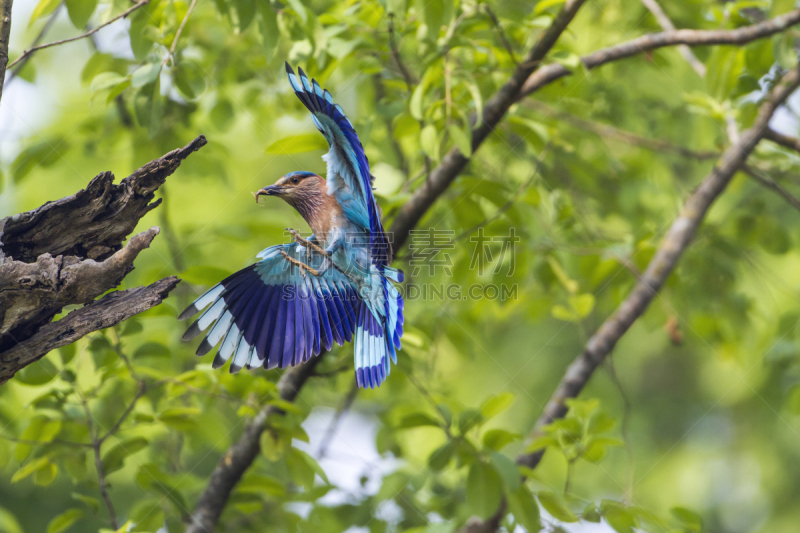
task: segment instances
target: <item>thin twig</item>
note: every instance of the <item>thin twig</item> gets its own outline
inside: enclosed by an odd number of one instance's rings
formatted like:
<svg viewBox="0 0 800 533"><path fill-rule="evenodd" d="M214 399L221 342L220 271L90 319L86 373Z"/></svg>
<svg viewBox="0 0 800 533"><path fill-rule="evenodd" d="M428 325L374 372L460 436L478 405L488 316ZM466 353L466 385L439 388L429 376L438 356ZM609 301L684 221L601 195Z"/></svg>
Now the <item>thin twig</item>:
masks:
<svg viewBox="0 0 800 533"><path fill-rule="evenodd" d="M769 128L765 134L765 138L785 148L799 152L800 152L800 139L783 134Z"/></svg>
<svg viewBox="0 0 800 533"><path fill-rule="evenodd" d="M173 58L179 39L189 18L193 11L197 3L197 0L192 0L186 13L176 33L170 48L167 58L164 59L165 64L168 59Z"/></svg>
<svg viewBox="0 0 800 533"><path fill-rule="evenodd" d="M501 25L498 19L488 3L482 4L482 8L491 20L496 29L502 43L515 65L519 65L519 62L512 47L511 46Z"/></svg>
<svg viewBox="0 0 800 533"><path fill-rule="evenodd" d="M49 31L52 27L58 16L60 9L64 6L64 2L61 2L56 8L30 46L35 47ZM15 78L28 62L31 56L28 56L11 70L11 72L6 83L10 83Z"/></svg>
<svg viewBox="0 0 800 533"><path fill-rule="evenodd" d="M763 169L745 164L742 169L745 173L761 185L774 191L777 193L796 209L800 211L800 200L767 174Z"/></svg>
<svg viewBox="0 0 800 533"><path fill-rule="evenodd" d="M692 46L729 45L741 45L777 34L800 22L800 9L795 9L787 13L759 23L731 30L689 30L685 29L644 35L616 45L595 51L580 58L586 69L594 69L602 65L642 54L649 51L671 46L686 45ZM517 99L521 99L544 86L571 74L571 70L558 63L545 65L527 78L518 94Z"/></svg>
<svg viewBox="0 0 800 533"><path fill-rule="evenodd" d="M416 83L404 63L400 54L395 38L394 13L389 13L388 30L388 37L390 49L393 57L405 81L409 93L413 92L413 88Z"/></svg>
<svg viewBox="0 0 800 533"><path fill-rule="evenodd" d="M119 527L115 510L107 489L107 484L104 467L102 462L101 451L102 442L97 437L92 416L85 397L81 395L81 403L86 414L88 428L92 444L95 465L97 472L99 489L110 516L111 525L113 530L117 530Z"/></svg>
<svg viewBox="0 0 800 533"><path fill-rule="evenodd" d="M547 117L552 117L563 121L579 129L591 131L605 139L609 138L657 152L670 152L684 157L702 160L713 160L720 156L721 152L708 150L704 151L694 150L659 139L649 138L625 131L615 127L581 118L575 115L557 110L548 105L536 100L530 99L524 101L523 105Z"/></svg>
<svg viewBox="0 0 800 533"><path fill-rule="evenodd" d="M117 432L123 423L133 411L139 399L146 394L147 388L144 381L140 381L138 389L136 394L128 406L112 427L101 437L98 439L98 443L101 445L111 436Z"/></svg>
<svg viewBox="0 0 800 533"><path fill-rule="evenodd" d="M448 438L452 439L453 437L447 424L447 416L441 407L434 399L430 393L416 378L413 374L409 372L406 375L409 380L412 384L425 398L437 412L441 416L444 423L443 429Z"/></svg>
<svg viewBox="0 0 800 533"><path fill-rule="evenodd" d="M777 109L800 85L800 66L788 73L783 80L762 105L752 127L741 134L739 143L730 145L712 171L694 191L671 226L645 271L633 290L590 339L581 354L572 362L537 422L533 433L537 435L541 428L564 416L567 410L565 400L576 397L588 382L595 370L612 351L619 340L644 312L664 284L691 243L706 214L714 202L723 192L737 171L741 168L758 143L766 134L769 121ZM520 455L516 462L533 469L541 461L542 451Z"/></svg>
<svg viewBox="0 0 800 533"><path fill-rule="evenodd" d="M0 0L0 100L2 96L8 59L8 54L10 42L10 35L11 23L13 0Z"/></svg>
<svg viewBox="0 0 800 533"><path fill-rule="evenodd" d="M675 31L676 29L670 18L666 14L656 0L641 0L647 9L652 13L663 30L668 31ZM705 77L706 73L706 67L694 54L688 45L679 45L677 48L679 52L689 64L696 73L701 77Z"/></svg>
<svg viewBox="0 0 800 533"><path fill-rule="evenodd" d="M29 445L40 445L42 446L52 444L59 444L74 447L92 447L92 443L87 443L71 441L60 439L53 439L49 441L44 441L25 439L12 437L0 434L0 439L12 442Z"/></svg>
<svg viewBox="0 0 800 533"><path fill-rule="evenodd" d="M27 49L17 58L13 62L9 64L9 69L34 52L44 49L82 39L92 35L101 29L123 18L125 18L131 13L149 3L149 0L141 0L141 1L119 15L102 24L87 32L77 36L40 45Z"/></svg>

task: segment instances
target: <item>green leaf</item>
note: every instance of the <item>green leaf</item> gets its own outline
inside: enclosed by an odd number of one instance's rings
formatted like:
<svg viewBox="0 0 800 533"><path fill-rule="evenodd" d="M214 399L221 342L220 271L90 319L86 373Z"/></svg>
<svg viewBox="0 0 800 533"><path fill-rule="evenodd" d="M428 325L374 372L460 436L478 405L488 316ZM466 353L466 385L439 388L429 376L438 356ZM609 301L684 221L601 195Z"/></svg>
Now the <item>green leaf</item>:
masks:
<svg viewBox="0 0 800 533"><path fill-rule="evenodd" d="M577 517L571 510L564 499L560 496L554 493L548 492L542 492L537 495L540 503L553 517L563 522L567 522L569 523L578 521Z"/></svg>
<svg viewBox="0 0 800 533"><path fill-rule="evenodd" d="M44 358L27 366L15 375L15 381L22 384L32 386L42 385L51 381L58 375L58 371L54 364L47 358Z"/></svg>
<svg viewBox="0 0 800 533"><path fill-rule="evenodd" d="M122 84L124 84L130 81L129 76L124 76L116 72L101 72L92 78L90 89L93 94L105 90L112 89Z"/></svg>
<svg viewBox="0 0 800 533"><path fill-rule="evenodd" d="M48 464L33 473L33 480L36 485L43 486L49 486L56 479L59 469L55 463L49 462Z"/></svg>
<svg viewBox="0 0 800 533"><path fill-rule="evenodd" d="M477 120L473 127L477 128L481 126L483 117L483 101L481 93L479 88L475 83L467 82L463 85L465 85L469 91L472 97L473 103L475 107L475 115Z"/></svg>
<svg viewBox="0 0 800 533"><path fill-rule="evenodd" d="M287 0L287 2L292 9L299 17L304 26L308 21L308 15L305 8L300 0Z"/></svg>
<svg viewBox="0 0 800 533"><path fill-rule="evenodd" d="M539 507L528 488L524 485L521 485L516 491L508 494L508 498L509 510L513 515L517 523L521 524L528 532L537 532L541 530L540 514Z"/></svg>
<svg viewBox="0 0 800 533"><path fill-rule="evenodd" d="M251 475L238 484L236 488L237 492L260 494L267 497L282 496L286 494L286 487L280 480L272 476L256 475Z"/></svg>
<svg viewBox="0 0 800 533"><path fill-rule="evenodd" d="M428 464L431 470L436 471L442 470L451 460L457 448L457 442L450 440L432 452L428 459Z"/></svg>
<svg viewBox="0 0 800 533"><path fill-rule="evenodd" d="M420 134L420 144L422 149L428 156L434 160L439 160L439 136L434 124L429 124L423 128Z"/></svg>
<svg viewBox="0 0 800 533"><path fill-rule="evenodd" d="M261 433L259 441L261 452L270 461L275 462L282 457L284 450L284 442L274 429L269 428Z"/></svg>
<svg viewBox="0 0 800 533"><path fill-rule="evenodd" d="M224 98L219 98L211 110L209 116L213 125L220 131L227 131L233 123L234 115L234 111L233 106L230 101Z"/></svg>
<svg viewBox="0 0 800 533"><path fill-rule="evenodd" d="M75 492L71 493L72 498L85 504L89 507L95 512L98 512L100 508L100 501L96 498L85 495Z"/></svg>
<svg viewBox="0 0 800 533"><path fill-rule="evenodd" d="M482 442L484 447L495 451L499 451L512 442L521 439L521 434L513 433L503 429L490 429L483 436Z"/></svg>
<svg viewBox="0 0 800 533"><path fill-rule="evenodd" d="M168 409L161 413L158 417L165 424L179 431L191 431L197 427L197 422L196 418L201 414L200 408L190 407L177 407Z"/></svg>
<svg viewBox="0 0 800 533"><path fill-rule="evenodd" d="M684 507L675 507L670 509L670 513L678 520L686 531L691 532L701 532L703 528L703 520L698 514Z"/></svg>
<svg viewBox="0 0 800 533"><path fill-rule="evenodd" d="M47 468L52 464L48 457L42 457L29 462L20 468L12 475L11 482L13 484L33 474L39 470Z"/></svg>
<svg viewBox="0 0 800 533"><path fill-rule="evenodd" d="M73 360L76 354L76 348L75 343L73 343L59 348L59 353L61 358L62 364L66 366L68 364Z"/></svg>
<svg viewBox="0 0 800 533"><path fill-rule="evenodd" d="M566 0L541 0L537 2L534 8L534 15L539 15L549 8L557 6L564 4Z"/></svg>
<svg viewBox="0 0 800 533"><path fill-rule="evenodd" d="M70 528L73 524L84 516L84 512L82 509L72 508L57 516L50 521L47 529L47 533L61 533Z"/></svg>
<svg viewBox="0 0 800 533"><path fill-rule="evenodd" d="M39 0L33 12L29 23L29 27L31 27L35 21L42 17L46 16L54 12L57 7L60 4L61 0Z"/></svg>
<svg viewBox="0 0 800 533"><path fill-rule="evenodd" d="M422 81L413 91L409 106L409 110L412 117L418 121L422 121L424 117L423 104L423 100L426 89L426 86Z"/></svg>
<svg viewBox="0 0 800 533"><path fill-rule="evenodd" d="M256 6L253 0L235 0L233 3L237 13L238 23L238 28L240 32L244 32L252 22L255 16Z"/></svg>
<svg viewBox="0 0 800 533"><path fill-rule="evenodd" d="M423 426L433 426L440 427L442 422L424 413L412 413L403 418L398 426L401 429L418 427Z"/></svg>
<svg viewBox="0 0 800 533"><path fill-rule="evenodd" d="M287 452L285 458L285 462L291 478L296 484L301 486L308 490L313 488L316 470L312 466L306 453L291 447Z"/></svg>
<svg viewBox="0 0 800 533"><path fill-rule="evenodd" d="M65 0L66 6L69 17L76 29L83 30L86 26L97 5L97 0Z"/></svg>
<svg viewBox="0 0 800 533"><path fill-rule="evenodd" d="M424 0L424 17L425 23L428 27L428 36L435 39L438 35L441 27L444 23L445 5L445 0Z"/></svg>
<svg viewBox="0 0 800 533"><path fill-rule="evenodd" d="M631 511L618 504L616 505L604 505L602 509L602 516L617 533L634 533L636 526L636 518Z"/></svg>
<svg viewBox="0 0 800 533"><path fill-rule="evenodd" d="M497 510L500 504L503 493L503 484L501 476L492 465L479 461L475 461L472 465L469 471L466 488L467 499L471 513L485 519L494 514Z"/></svg>
<svg viewBox="0 0 800 533"><path fill-rule="evenodd" d="M713 49L707 63L706 83L710 94L719 100L725 100L736 86L739 75L743 72L745 64L745 48L726 46L718 46Z"/></svg>
<svg viewBox="0 0 800 533"><path fill-rule="evenodd" d="M143 357L169 357L171 352L168 347L163 344L156 342L146 342L138 347L133 354L133 358L135 359Z"/></svg>
<svg viewBox="0 0 800 533"><path fill-rule="evenodd" d="M141 450L146 448L148 444L148 440L142 437L135 437L118 443L102 456L102 462L106 475L119 470L124 466L124 462L127 457Z"/></svg>
<svg viewBox="0 0 800 533"><path fill-rule="evenodd" d="M58 150L65 150L67 147L62 138L52 138L50 139L36 143L24 149L15 159L11 165L11 173L14 183L20 183L34 168L39 167L45 168L51 166L62 157Z"/></svg>
<svg viewBox="0 0 800 533"><path fill-rule="evenodd" d="M135 88L140 88L155 82L161 71L162 65L160 61L156 62L148 63L140 67L133 72L131 80L131 85Z"/></svg>
<svg viewBox="0 0 800 533"><path fill-rule="evenodd" d="M132 319L127 320L123 329L120 334L120 337L123 337L133 335L142 332L144 328L143 327L140 321L134 318L130 318Z"/></svg>
<svg viewBox="0 0 800 533"><path fill-rule="evenodd" d="M286 137L272 144L266 148L266 153L275 154L288 154L301 153L328 148L328 144L324 137L320 134L303 134Z"/></svg>
<svg viewBox="0 0 800 533"><path fill-rule="evenodd" d="M471 138L471 133L469 130L465 131L454 125L450 125L448 128L449 135L454 144L465 157L470 157L472 153Z"/></svg>
<svg viewBox="0 0 800 533"><path fill-rule="evenodd" d="M480 412L472 409L467 409L458 414L457 424L461 435L465 435L470 430L477 425L483 422L483 417Z"/></svg>
<svg viewBox="0 0 800 533"><path fill-rule="evenodd" d="M400 115L394 120L393 131L393 136L397 139L412 135L418 135L420 131L419 121L406 113Z"/></svg>
<svg viewBox="0 0 800 533"><path fill-rule="evenodd" d="M492 452L490 455L492 463L500 474L506 486L510 492L514 492L518 490L521 484L521 474L515 462L503 454L496 452Z"/></svg>
<svg viewBox="0 0 800 533"><path fill-rule="evenodd" d="M11 512L1 507L0 508L0 530L4 533L24 533L24 531L15 517Z"/></svg>
<svg viewBox="0 0 800 533"><path fill-rule="evenodd" d="M486 400L479 410L486 420L490 419L498 415L507 409L514 401L514 394L509 392L504 392Z"/></svg>
<svg viewBox="0 0 800 533"><path fill-rule="evenodd" d="M303 410L296 403L292 402L279 398L275 398L268 401L269 404L273 405L278 408L285 412L299 414L303 414Z"/></svg>
<svg viewBox="0 0 800 533"><path fill-rule="evenodd" d="M280 37L279 29L277 19L277 15L271 6L269 2L257 2L259 17L259 30L265 47L268 53L274 53Z"/></svg>

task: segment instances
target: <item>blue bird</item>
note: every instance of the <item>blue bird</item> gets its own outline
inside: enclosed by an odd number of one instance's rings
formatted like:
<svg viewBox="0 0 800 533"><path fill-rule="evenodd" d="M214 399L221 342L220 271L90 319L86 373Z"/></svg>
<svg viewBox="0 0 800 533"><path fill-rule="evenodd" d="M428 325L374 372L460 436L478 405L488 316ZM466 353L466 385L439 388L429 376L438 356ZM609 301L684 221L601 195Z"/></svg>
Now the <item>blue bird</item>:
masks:
<svg viewBox="0 0 800 533"><path fill-rule="evenodd" d="M372 179L367 158L355 129L339 105L334 104L331 94L299 69L296 75L287 62L286 70L290 84L300 100L311 113L313 122L328 142L330 149L323 158L327 164L327 180L312 172L298 171L283 175L275 184L260 189L254 197L271 196L280 198L296 209L313 231L306 240L290 229L295 242L270 247L257 254L260 261L226 278L195 300L179 317L182 321L206 309L182 336L188 341L210 328L196 352L201 357L220 344L212 366L217 369L230 360L231 373L260 366L268 368L295 366L332 347L334 341L341 346L354 340L355 376L359 387L377 388L388 376L403 334L403 298L393 283L403 282L403 272L389 266L392 250L380 219L380 210L372 191Z"/></svg>

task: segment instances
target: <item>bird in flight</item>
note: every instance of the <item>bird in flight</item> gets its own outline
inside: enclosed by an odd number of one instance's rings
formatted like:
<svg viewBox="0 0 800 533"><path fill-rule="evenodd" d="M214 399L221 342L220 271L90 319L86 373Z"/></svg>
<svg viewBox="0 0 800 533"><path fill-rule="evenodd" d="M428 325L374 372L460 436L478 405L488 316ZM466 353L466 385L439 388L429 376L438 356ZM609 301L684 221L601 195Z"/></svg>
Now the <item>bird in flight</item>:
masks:
<svg viewBox="0 0 800 533"><path fill-rule="evenodd" d="M358 387L374 388L384 382L390 372L390 358L395 364L403 329L403 299L394 284L404 281L402 271L390 267L392 250L380 219L380 211L372 191L372 179L367 158L355 129L339 105L334 104L331 94L299 69L297 75L287 63L286 72L294 92L311 113L313 122L329 143L329 151L323 158L327 164L327 180L312 172L296 171L282 176L277 182L254 193L257 202L261 196L279 197L296 209L312 229L312 234L307 240L291 229L292 243L268 247L257 255L260 261L233 274L204 293L179 315L180 320L186 319L206 309L184 334L183 339L188 341L211 327L195 353L203 356L220 344L212 366L217 369L231 359L230 373L262 366L268 369L295 366L332 347L334 341L341 346L346 342L354 341L355 371Z"/></svg>

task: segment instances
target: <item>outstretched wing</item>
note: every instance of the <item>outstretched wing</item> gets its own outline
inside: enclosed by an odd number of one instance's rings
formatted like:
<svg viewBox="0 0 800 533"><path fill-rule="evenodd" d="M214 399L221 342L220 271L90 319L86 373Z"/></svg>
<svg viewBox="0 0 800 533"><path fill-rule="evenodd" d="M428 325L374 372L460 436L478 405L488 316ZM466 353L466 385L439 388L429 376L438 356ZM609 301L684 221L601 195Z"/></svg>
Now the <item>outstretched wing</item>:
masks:
<svg viewBox="0 0 800 533"><path fill-rule="evenodd" d="M304 247L295 243L270 247L259 254L261 261L230 276L203 294L180 315L178 319L186 319L207 308L185 333L182 339L190 340L206 329L211 328L195 353L201 357L222 343L213 362L213 368L219 368L232 358L230 372L237 372L244 367L251 368L262 366L268 368L294 366L325 350L330 350L334 341L341 346L352 339L358 325L358 317L362 302L350 281L337 268L329 268L319 276L301 272L299 268L292 265L281 255L282 251L290 256L315 268L319 267L322 259L318 254L309 255Z"/></svg>
<svg viewBox="0 0 800 533"><path fill-rule="evenodd" d="M328 186L328 193L333 195L342 207L345 214L351 221L369 231L372 260L375 265L385 265L391 262L391 248L381 222L379 209L372 191L372 179L367 158L356 131L340 106L334 103L331 94L320 87L316 80L310 80L299 67L297 76L287 62L286 71L291 85L300 100L312 114L312 118L316 126L329 143L330 150L324 157L328 166L327 178Z"/></svg>

